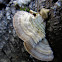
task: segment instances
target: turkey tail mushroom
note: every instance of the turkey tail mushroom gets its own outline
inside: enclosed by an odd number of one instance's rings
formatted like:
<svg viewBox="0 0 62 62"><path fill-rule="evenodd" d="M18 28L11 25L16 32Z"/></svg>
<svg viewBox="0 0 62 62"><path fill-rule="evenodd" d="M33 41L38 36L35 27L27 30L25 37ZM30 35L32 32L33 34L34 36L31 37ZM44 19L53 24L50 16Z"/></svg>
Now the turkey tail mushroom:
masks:
<svg viewBox="0 0 62 62"><path fill-rule="evenodd" d="M42 42L42 41L37 44L34 48L31 46L34 46L30 44L29 41L28 42L24 42L24 46L28 53L29 53L35 58L42 61L52 61L54 56L53 57L53 53L48 43L47 45L43 43ZM44 40L46 40L45 38Z"/></svg>
<svg viewBox="0 0 62 62"><path fill-rule="evenodd" d="M15 29L17 34L19 37L20 38L24 41L24 46L27 52L33 56L35 58L42 61L49 61L53 60L54 57L53 52L51 49L51 47L50 47L48 42L46 38L44 37L46 37L45 34L45 25L46 27L45 23L46 24L43 18L46 18L48 17L47 14L49 10L47 12L47 8L44 12L44 8L43 8L40 13L40 14L33 11L30 13L29 13L25 11L19 11L14 15L13 22L14 29ZM36 15L35 17L33 14L34 12ZM42 12L43 10L43 14ZM43 16L44 14L44 17Z"/></svg>

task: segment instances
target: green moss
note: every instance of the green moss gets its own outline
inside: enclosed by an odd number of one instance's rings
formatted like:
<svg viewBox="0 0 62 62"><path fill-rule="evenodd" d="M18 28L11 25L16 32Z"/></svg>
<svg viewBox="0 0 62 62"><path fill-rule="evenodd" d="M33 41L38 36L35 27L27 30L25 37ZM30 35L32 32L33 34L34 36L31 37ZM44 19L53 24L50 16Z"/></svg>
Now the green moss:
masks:
<svg viewBox="0 0 62 62"><path fill-rule="evenodd" d="M25 11L29 12L29 8L21 8L19 9Z"/></svg>
<svg viewBox="0 0 62 62"><path fill-rule="evenodd" d="M27 9L25 8L21 8L19 9L25 11Z"/></svg>
<svg viewBox="0 0 62 62"><path fill-rule="evenodd" d="M27 12L31 11L29 10L31 9L27 8Z"/></svg>

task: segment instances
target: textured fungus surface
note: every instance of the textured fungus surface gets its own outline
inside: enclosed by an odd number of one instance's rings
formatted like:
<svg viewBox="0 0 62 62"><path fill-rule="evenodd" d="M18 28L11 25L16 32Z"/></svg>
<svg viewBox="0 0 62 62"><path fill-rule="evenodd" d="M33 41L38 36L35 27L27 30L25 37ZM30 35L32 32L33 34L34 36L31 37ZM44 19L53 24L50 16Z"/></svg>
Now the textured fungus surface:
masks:
<svg viewBox="0 0 62 62"><path fill-rule="evenodd" d="M33 15L25 11L18 11L14 16L13 21L13 25L15 29L17 34L18 34L19 38L23 40L24 42L25 49L34 57L40 60L45 61L50 61L54 58L53 53L48 43L48 42L45 37L46 37L45 34L45 28L46 24L45 26L46 23L44 21L45 18L47 18L47 13L50 11L47 9L42 8L39 15L39 13L36 13L36 16ZM32 13L33 12L34 14L34 11L30 12Z"/></svg>

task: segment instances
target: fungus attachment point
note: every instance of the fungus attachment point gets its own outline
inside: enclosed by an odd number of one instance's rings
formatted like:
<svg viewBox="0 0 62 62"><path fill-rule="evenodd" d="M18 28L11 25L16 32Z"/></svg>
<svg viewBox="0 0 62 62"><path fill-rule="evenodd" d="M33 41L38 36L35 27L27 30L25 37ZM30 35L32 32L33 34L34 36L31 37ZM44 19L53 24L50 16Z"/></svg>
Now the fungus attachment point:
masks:
<svg viewBox="0 0 62 62"><path fill-rule="evenodd" d="M49 9L42 8L40 11L40 14L44 20L45 19L49 16L48 15Z"/></svg>

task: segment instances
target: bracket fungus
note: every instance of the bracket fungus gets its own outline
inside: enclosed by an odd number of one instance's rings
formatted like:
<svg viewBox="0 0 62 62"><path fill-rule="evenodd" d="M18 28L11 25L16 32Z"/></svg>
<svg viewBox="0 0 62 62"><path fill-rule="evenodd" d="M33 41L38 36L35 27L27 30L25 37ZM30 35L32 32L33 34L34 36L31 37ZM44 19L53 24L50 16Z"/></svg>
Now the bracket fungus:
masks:
<svg viewBox="0 0 62 62"><path fill-rule="evenodd" d="M49 45L49 44L46 38L45 31L46 22L43 20L48 17L48 15L49 9L42 8L40 12L38 13L39 12L35 12L31 10L30 13L29 13L25 11L19 11L14 15L13 20L13 25L16 32L20 39L21 39L25 42L23 43L25 48L27 52L33 56L35 58L42 61L49 61L53 60L54 57L53 52L50 46ZM35 15L36 16L33 15L34 13Z"/></svg>

